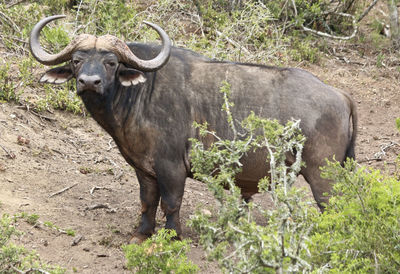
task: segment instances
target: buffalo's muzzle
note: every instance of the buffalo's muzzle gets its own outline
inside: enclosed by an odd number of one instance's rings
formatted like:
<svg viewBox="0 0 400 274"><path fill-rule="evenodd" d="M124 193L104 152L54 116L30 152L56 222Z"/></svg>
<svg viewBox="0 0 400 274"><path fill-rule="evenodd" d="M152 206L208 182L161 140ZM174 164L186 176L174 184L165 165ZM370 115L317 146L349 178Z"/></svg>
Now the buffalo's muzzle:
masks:
<svg viewBox="0 0 400 274"><path fill-rule="evenodd" d="M77 93L79 94L85 91L92 91L96 92L101 93L102 81L99 75L91 75L81 74L77 79Z"/></svg>

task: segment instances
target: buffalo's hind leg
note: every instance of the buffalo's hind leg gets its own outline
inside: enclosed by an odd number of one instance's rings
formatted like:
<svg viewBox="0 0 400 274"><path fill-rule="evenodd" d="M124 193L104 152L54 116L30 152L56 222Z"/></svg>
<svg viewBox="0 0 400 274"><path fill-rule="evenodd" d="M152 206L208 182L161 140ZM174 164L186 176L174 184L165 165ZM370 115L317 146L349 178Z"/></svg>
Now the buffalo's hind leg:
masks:
<svg viewBox="0 0 400 274"><path fill-rule="evenodd" d="M302 174L307 182L309 183L313 196L321 212L323 212L325 207L324 205L328 203L329 201L329 195L332 189L332 182L328 180L320 178L320 172L319 168L309 168L308 170L303 173L302 171Z"/></svg>
<svg viewBox="0 0 400 274"><path fill-rule="evenodd" d="M160 198L160 194L156 179L152 177L145 174L139 170L136 170L136 172L140 187L140 198L142 207L141 212L141 220L139 226L133 236L130 242L139 244L149 237L154 234L155 228L155 219L156 213Z"/></svg>

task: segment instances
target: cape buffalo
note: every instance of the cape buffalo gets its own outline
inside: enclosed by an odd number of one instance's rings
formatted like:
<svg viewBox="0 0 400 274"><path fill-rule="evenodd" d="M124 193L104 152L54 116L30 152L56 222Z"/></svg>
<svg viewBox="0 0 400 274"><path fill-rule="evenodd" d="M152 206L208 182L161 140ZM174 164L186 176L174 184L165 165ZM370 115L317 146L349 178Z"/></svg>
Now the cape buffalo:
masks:
<svg viewBox="0 0 400 274"><path fill-rule="evenodd" d="M201 123L207 121L210 127L222 138L232 137L226 122L225 115L221 108L223 98L219 90L224 80L231 84L231 99L235 104L232 111L235 118L241 120L253 111L263 118L274 118L283 123L292 118L301 120L301 129L307 140L302 154L306 165L300 172L309 183L315 199L319 206L329 199L322 194L331 190L330 182L320 178L320 166L324 165L326 158L343 161L348 157L354 158L354 150L357 122L356 110L353 100L344 92L321 82L318 78L303 70L295 68L281 68L261 65L214 61L189 50L173 47L167 34L157 24L145 23L158 32L162 41L162 46L137 43L126 43L111 35L98 37L87 34L79 35L58 54L50 54L43 50L39 42L39 36L43 27L50 22L65 16L58 15L44 18L36 24L30 35L30 46L32 54L40 63L47 65L68 64L48 70L39 81L58 85L75 77L77 91L91 115L113 138L126 161L134 167L140 184L140 196L142 207L140 224L134 236L134 240L140 242L154 233L156 211L161 198L161 206L166 216L166 228L174 229L181 235L179 215L186 178L191 176L190 153L190 137L201 139L197 130L192 127L194 121ZM236 182L241 187L243 196L247 198L256 193L258 180L268 174L265 165L266 156L261 153L251 153L243 159L243 169Z"/></svg>

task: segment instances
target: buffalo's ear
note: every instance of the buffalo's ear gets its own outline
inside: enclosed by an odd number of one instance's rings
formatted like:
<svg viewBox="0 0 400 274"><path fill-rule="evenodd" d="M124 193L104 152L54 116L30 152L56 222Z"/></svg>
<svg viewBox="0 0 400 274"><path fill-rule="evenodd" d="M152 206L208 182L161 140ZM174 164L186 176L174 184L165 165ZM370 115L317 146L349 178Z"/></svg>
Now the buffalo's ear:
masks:
<svg viewBox="0 0 400 274"><path fill-rule="evenodd" d="M143 72L130 68L125 67L122 63L120 66L118 72L119 81L120 81L122 85L127 87L137 85L140 83L144 83L147 80Z"/></svg>
<svg viewBox="0 0 400 274"><path fill-rule="evenodd" d="M73 72L70 64L66 64L66 65L54 68L51 69L44 73L38 82L42 83L59 84L64 83L70 80L73 76Z"/></svg>

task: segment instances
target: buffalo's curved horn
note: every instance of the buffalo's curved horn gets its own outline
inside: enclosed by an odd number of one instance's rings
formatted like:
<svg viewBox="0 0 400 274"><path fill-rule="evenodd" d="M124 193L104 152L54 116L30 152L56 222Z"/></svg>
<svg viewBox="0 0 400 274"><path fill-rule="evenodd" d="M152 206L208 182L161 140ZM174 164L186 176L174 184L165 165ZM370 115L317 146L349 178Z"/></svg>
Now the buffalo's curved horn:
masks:
<svg viewBox="0 0 400 274"><path fill-rule="evenodd" d="M65 17L65 15L56 15L47 17L39 21L33 28L30 35L29 43L32 55L34 56L36 60L45 65L56 65L62 63L71 59L72 54L75 49L80 48L88 47L90 44L94 44L96 39L93 35L83 34L78 36L66 46L63 50L56 54L49 54L40 46L39 37L41 31L45 25L54 20Z"/></svg>
<svg viewBox="0 0 400 274"><path fill-rule="evenodd" d="M155 58L148 60L144 60L139 58L135 55L132 52L126 44L117 38L111 35L107 35L100 37L96 47L100 47L101 44L104 43L106 48L115 53L119 57L121 61L138 69L144 71L152 71L156 70L164 65L168 60L170 55L171 45L171 41L169 37L163 29L157 25L149 22L143 22L154 29L155 29L160 36L162 41L162 48L159 54Z"/></svg>
<svg viewBox="0 0 400 274"><path fill-rule="evenodd" d="M105 35L98 38L92 35L86 34L82 34L78 36L67 46L60 52L56 54L48 54L40 45L39 38L40 32L45 25L54 20L65 17L65 15L54 15L43 19L36 24L32 30L31 33L29 42L32 54L40 63L47 65L55 65L70 60L72 55L73 51L78 49L83 50L93 48L109 50L115 53L119 57L120 61L132 66L143 71L152 71L156 70L165 64L169 59L171 47L171 40L164 30L156 24L145 22L144 23L155 29L161 37L162 43L162 48L159 54L155 58L148 60L141 59L134 55L127 45L115 36L109 35Z"/></svg>

